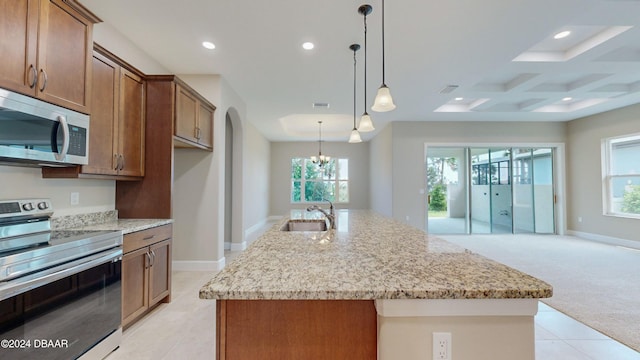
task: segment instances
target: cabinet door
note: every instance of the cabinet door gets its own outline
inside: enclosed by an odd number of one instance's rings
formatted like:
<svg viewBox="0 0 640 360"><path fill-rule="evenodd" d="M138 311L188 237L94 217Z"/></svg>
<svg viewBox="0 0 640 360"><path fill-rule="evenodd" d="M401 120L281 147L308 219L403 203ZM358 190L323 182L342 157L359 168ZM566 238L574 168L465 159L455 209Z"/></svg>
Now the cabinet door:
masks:
<svg viewBox="0 0 640 360"><path fill-rule="evenodd" d="M31 96L35 94L35 83L37 75L36 53L37 45L37 37L39 0L0 0L0 48L2 52L2 66L0 66L0 87L16 91Z"/></svg>
<svg viewBox="0 0 640 360"><path fill-rule="evenodd" d="M116 146L117 142L114 136L118 130L117 118L118 114L118 103L120 67L112 61L98 53L94 53L93 60L92 109L91 120L89 132L90 136L89 163L82 167L82 172L92 174L116 175L118 163Z"/></svg>
<svg viewBox="0 0 640 360"><path fill-rule="evenodd" d="M41 0L40 19L38 45L38 96L47 101L84 113L89 113L90 107L90 79L92 44L92 23L67 5L61 0Z"/></svg>
<svg viewBox="0 0 640 360"><path fill-rule="evenodd" d="M145 135L144 102L144 84L142 78L131 72L123 68L121 69L120 84L120 100L118 142L118 146L121 157L119 175L134 176L144 176L144 151Z"/></svg>
<svg viewBox="0 0 640 360"><path fill-rule="evenodd" d="M168 239L150 246L150 250L152 259L152 265L149 269L150 276L149 277L149 305L150 307L170 294L171 286L170 277L171 279L171 239Z"/></svg>
<svg viewBox="0 0 640 360"><path fill-rule="evenodd" d="M213 132L214 110L200 102L199 106L198 123L199 133L199 137L198 142L203 145L209 148L213 148Z"/></svg>
<svg viewBox="0 0 640 360"><path fill-rule="evenodd" d="M199 109L198 108L198 100L189 92L178 85L176 85L176 105L175 128L175 135L182 138L193 142L197 142L196 125L196 121Z"/></svg>
<svg viewBox="0 0 640 360"><path fill-rule="evenodd" d="M148 268L150 263L150 255L147 247L125 254L122 261L122 325L124 326L146 311L149 304L148 290L149 276Z"/></svg>

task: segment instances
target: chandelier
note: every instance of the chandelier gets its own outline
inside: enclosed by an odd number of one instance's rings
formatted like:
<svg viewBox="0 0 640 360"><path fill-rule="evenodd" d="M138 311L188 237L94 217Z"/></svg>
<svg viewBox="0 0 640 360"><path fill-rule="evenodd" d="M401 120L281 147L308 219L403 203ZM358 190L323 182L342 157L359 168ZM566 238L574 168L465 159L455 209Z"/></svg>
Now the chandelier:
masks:
<svg viewBox="0 0 640 360"><path fill-rule="evenodd" d="M319 138L318 143L319 145L318 156L311 156L311 162L318 165L318 167L322 168L329 163L331 157L323 155L321 150L322 138L321 125L322 127L322 121L318 121L319 127Z"/></svg>

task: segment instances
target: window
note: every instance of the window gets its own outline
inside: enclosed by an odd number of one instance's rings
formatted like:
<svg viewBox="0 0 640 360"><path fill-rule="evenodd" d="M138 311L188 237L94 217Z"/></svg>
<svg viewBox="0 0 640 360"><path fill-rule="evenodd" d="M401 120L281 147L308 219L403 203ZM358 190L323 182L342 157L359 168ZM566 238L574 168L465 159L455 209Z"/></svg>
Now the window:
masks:
<svg viewBox="0 0 640 360"><path fill-rule="evenodd" d="M603 198L604 213L609 215L640 218L640 133L628 136L606 139L602 141L603 159L602 164L603 176Z"/></svg>
<svg viewBox="0 0 640 360"><path fill-rule="evenodd" d="M291 161L291 199L292 203L320 202L326 199L327 200L338 203L347 203L349 200L349 178L348 159L340 158L337 159L333 158L324 167L320 168L308 158L293 158Z"/></svg>

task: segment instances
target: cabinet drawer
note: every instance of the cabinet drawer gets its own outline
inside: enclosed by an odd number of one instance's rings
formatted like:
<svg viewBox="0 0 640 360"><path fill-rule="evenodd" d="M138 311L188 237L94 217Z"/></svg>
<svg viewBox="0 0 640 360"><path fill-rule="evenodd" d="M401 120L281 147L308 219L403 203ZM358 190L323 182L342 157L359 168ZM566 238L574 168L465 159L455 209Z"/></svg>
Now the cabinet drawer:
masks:
<svg viewBox="0 0 640 360"><path fill-rule="evenodd" d="M123 244L123 252L126 253L151 245L160 241L168 239L172 237L172 225L170 224L165 225L145 230L124 235Z"/></svg>

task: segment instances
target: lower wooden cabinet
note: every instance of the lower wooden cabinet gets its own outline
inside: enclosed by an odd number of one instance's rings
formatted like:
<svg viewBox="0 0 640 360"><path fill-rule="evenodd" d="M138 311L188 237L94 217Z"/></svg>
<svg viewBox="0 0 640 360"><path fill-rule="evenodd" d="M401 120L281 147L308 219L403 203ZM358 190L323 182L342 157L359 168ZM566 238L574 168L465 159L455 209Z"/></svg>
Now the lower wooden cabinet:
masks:
<svg viewBox="0 0 640 360"><path fill-rule="evenodd" d="M171 292L171 263L172 225L166 225L154 228L124 235L124 253L122 263L122 326L126 328L130 324L144 315L157 304L161 302L170 302Z"/></svg>
<svg viewBox="0 0 640 360"><path fill-rule="evenodd" d="M216 360L238 360L259 359L263 360L328 359L370 360L377 358L377 314L373 300L216 300Z"/></svg>

